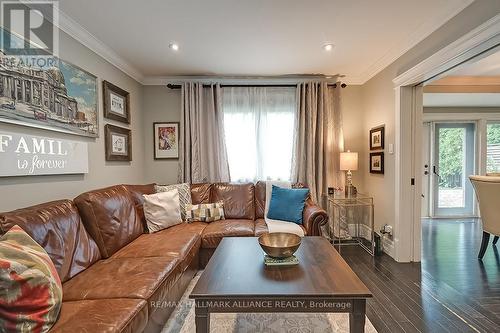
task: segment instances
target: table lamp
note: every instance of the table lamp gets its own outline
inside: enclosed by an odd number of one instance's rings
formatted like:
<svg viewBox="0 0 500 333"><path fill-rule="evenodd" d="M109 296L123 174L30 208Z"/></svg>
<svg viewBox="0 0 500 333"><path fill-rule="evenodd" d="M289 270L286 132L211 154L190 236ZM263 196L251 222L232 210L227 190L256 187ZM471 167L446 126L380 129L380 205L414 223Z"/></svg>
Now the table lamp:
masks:
<svg viewBox="0 0 500 333"><path fill-rule="evenodd" d="M348 149L347 152L340 152L340 171L347 171L346 178L345 195L350 196L355 193L354 190L355 187L352 184L352 172L358 169L358 152L351 152Z"/></svg>

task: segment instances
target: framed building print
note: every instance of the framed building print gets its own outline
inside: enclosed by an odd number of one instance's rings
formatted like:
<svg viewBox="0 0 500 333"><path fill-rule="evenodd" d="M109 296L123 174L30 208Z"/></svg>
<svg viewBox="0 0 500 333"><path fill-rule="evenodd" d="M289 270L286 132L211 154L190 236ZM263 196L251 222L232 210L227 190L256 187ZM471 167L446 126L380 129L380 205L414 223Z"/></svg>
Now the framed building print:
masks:
<svg viewBox="0 0 500 333"><path fill-rule="evenodd" d="M131 131L128 129L111 125L106 123L105 128L105 152L107 161L132 161L131 140Z"/></svg>
<svg viewBox="0 0 500 333"><path fill-rule="evenodd" d="M71 63L54 56L50 56L43 61L35 61L27 63L24 58L9 54L4 49L4 45L0 45L1 64L0 69L0 122L10 123L54 131L95 138L99 136L97 82L97 77L83 69ZM12 45L24 45L32 42L1 27L0 34L4 38L9 38Z"/></svg>
<svg viewBox="0 0 500 333"><path fill-rule="evenodd" d="M382 152L373 152L375 153L370 153L369 168L370 166L370 173L379 174L384 174L384 153Z"/></svg>
<svg viewBox="0 0 500 333"><path fill-rule="evenodd" d="M383 150L384 148L385 134L385 126L380 126L370 130L370 150Z"/></svg>
<svg viewBox="0 0 500 333"><path fill-rule="evenodd" d="M103 91L104 113L104 117L110 119L118 121L125 123L130 123L130 118L129 93L126 91L112 84L107 81L103 81Z"/></svg>
<svg viewBox="0 0 500 333"><path fill-rule="evenodd" d="M179 122L153 122L154 142L154 159L179 159Z"/></svg>

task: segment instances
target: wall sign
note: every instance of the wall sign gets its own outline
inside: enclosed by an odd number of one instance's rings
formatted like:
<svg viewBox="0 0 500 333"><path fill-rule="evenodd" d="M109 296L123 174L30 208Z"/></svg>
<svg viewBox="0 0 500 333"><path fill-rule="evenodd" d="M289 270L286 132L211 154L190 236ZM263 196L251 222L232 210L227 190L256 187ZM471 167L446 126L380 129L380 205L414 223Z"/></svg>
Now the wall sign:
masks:
<svg viewBox="0 0 500 333"><path fill-rule="evenodd" d="M58 174L79 174L88 173L88 146L86 142L35 136L3 131L0 131L0 177L11 176L45 175Z"/></svg>

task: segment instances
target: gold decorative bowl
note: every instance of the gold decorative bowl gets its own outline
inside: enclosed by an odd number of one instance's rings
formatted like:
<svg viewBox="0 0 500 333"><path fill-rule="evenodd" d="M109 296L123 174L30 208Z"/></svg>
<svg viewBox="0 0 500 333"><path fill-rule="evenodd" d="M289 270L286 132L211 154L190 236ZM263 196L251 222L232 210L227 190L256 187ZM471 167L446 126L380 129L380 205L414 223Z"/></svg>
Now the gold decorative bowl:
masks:
<svg viewBox="0 0 500 333"><path fill-rule="evenodd" d="M301 242L301 238L297 235L290 233L268 233L261 235L258 239L260 245L266 254L274 258L284 258L291 257L296 251L299 247Z"/></svg>

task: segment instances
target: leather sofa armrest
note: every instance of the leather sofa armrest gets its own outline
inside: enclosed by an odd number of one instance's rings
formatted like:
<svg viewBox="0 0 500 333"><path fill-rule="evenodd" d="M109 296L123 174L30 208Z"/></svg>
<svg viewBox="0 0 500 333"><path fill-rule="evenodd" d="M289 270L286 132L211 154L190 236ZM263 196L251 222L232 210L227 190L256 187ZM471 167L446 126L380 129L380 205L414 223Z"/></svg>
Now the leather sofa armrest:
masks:
<svg viewBox="0 0 500 333"><path fill-rule="evenodd" d="M328 216L325 210L324 210L312 201L313 200L308 199L305 204L303 214L303 224L306 229L307 236L322 236L321 230L321 226L325 225L328 221Z"/></svg>

